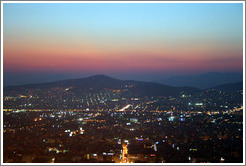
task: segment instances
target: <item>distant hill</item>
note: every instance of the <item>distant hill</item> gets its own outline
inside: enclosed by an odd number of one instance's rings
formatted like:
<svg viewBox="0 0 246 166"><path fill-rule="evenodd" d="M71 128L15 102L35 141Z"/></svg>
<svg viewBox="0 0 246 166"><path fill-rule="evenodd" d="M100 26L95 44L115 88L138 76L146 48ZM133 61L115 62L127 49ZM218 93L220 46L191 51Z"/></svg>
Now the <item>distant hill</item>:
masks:
<svg viewBox="0 0 246 166"><path fill-rule="evenodd" d="M207 74L188 76L177 76L163 79L157 82L162 83L166 85L177 86L179 87L186 86L194 87L202 89L206 89L212 87L213 87L224 84L229 84L239 82L243 80L243 74L237 73L205 73Z"/></svg>
<svg viewBox="0 0 246 166"><path fill-rule="evenodd" d="M216 89L226 91L232 91L239 90L243 90L243 81L239 82L230 84L225 84L217 86L216 86L208 89Z"/></svg>
<svg viewBox="0 0 246 166"><path fill-rule="evenodd" d="M86 89L93 88L97 89L106 88L116 88L122 85L123 82L120 80L116 79L103 75L93 75L95 76L87 77L88 78L71 79L59 81L49 82L45 83L31 84L16 86L10 86L5 88L6 90L9 89L30 88L33 89L39 88L37 89L44 89L58 87L72 87L80 89Z"/></svg>
<svg viewBox="0 0 246 166"><path fill-rule="evenodd" d="M4 95L6 95L11 92L12 93L16 91L22 91L28 89L41 89L43 90L58 87L73 87L73 91L78 95L83 92L96 92L109 89L117 89L126 90L135 95L136 96L176 96L184 93L187 94L187 93L192 94L199 92L200 92L200 89L189 87L177 87L169 86L158 83L149 82L145 82L129 80L122 80L116 79L103 75L96 75L91 77L76 79L72 79L60 81L50 82L49 83L33 84L28 85L16 86L5 87L4 90Z"/></svg>

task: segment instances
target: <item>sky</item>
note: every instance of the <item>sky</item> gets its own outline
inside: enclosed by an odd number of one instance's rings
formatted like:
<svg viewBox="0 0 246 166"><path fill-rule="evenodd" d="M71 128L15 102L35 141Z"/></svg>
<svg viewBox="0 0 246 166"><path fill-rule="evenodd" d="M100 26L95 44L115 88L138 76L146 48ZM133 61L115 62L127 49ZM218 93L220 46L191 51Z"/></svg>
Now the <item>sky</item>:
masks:
<svg viewBox="0 0 246 166"><path fill-rule="evenodd" d="M3 3L3 60L4 86L57 80L83 77L96 74L103 74L125 79L129 78L139 80L150 79L162 76L199 74L209 72L243 72L243 4L238 3L122 3L9 3Z"/></svg>

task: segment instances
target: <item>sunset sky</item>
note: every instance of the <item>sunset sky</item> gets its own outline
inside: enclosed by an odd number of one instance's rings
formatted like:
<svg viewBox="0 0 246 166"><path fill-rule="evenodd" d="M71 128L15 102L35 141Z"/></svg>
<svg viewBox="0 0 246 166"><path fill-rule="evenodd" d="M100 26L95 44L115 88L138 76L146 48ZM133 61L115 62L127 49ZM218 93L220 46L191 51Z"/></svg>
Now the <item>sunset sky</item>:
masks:
<svg viewBox="0 0 246 166"><path fill-rule="evenodd" d="M145 73L155 75L159 73L168 75L191 74L196 74L210 72L243 72L243 3L237 3L200 3L196 4L192 3L171 4L165 3L156 4L144 3L69 3L42 3L4 3L3 8L3 55L4 83L11 85L22 83L34 82L41 79L46 81L82 77L94 74L104 74L122 77L128 74L134 75L144 75Z"/></svg>

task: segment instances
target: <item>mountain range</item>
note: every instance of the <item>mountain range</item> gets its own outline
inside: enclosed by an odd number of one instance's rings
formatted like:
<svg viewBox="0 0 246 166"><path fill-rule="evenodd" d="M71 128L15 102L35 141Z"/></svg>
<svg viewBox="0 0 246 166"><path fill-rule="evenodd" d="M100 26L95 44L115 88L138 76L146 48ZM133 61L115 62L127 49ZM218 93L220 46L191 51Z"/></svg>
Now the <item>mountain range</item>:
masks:
<svg viewBox="0 0 246 166"><path fill-rule="evenodd" d="M193 94L201 92L202 90L198 88L190 87L178 87L170 86L158 83L150 82L146 82L130 80L121 80L113 78L103 75L95 75L90 77L77 79L72 79L60 81L51 82L47 83L33 84L18 86L10 86L4 88L4 95L6 95L10 92L17 91L21 91L27 89L47 89L59 87L72 87L74 92L75 93L79 93L91 91L92 92L96 92L109 89L114 90L118 89L121 90L126 90L137 97L138 96L175 96L183 94ZM238 90L242 89L243 82L240 82L232 84L227 84L213 87L213 89L226 90Z"/></svg>
<svg viewBox="0 0 246 166"><path fill-rule="evenodd" d="M72 79L60 81L50 82L49 83L33 84L18 86L13 86L5 87L4 90L4 94L6 94L11 91L18 91L26 89L48 89L58 87L71 87L74 89L75 93L78 92L78 93L91 91L92 92L96 92L109 89L114 90L126 90L133 94L135 94L135 96L170 96L168 95L174 96L178 95L181 93L195 93L200 91L200 89L189 87L176 87L164 85L159 83L147 82L128 80L122 80L116 79L103 75L95 75L90 77L77 79Z"/></svg>
<svg viewBox="0 0 246 166"><path fill-rule="evenodd" d="M224 91L232 91L243 90L243 81L239 82L230 84L224 84L210 88L212 89L216 89Z"/></svg>
<svg viewBox="0 0 246 166"><path fill-rule="evenodd" d="M199 75L183 76L177 76L164 78L157 81L157 82L165 84L179 87L186 86L194 87L202 89L207 89L213 87L219 86L223 84L230 84L240 82L243 80L243 74L241 73L234 73L230 72L226 73L210 72L212 73L207 73Z"/></svg>

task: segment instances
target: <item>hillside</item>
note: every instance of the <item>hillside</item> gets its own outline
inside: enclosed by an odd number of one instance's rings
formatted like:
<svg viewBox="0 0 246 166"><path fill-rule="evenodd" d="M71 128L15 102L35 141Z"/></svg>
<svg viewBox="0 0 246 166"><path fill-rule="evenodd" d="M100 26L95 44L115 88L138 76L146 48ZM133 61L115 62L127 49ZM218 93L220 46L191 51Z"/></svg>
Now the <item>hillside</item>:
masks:
<svg viewBox="0 0 246 166"><path fill-rule="evenodd" d="M126 90L138 97L145 96L175 96L179 95L183 93L192 93L190 94L196 93L201 91L197 88L185 87L177 87L169 86L157 83L149 82L145 82L129 80L122 80L116 79L103 75L97 75L89 77L85 78L65 80L39 84L34 84L18 86L12 86L4 88L4 94L5 96L11 93L11 94L16 93L20 93L24 91L32 89L33 90L37 89L45 91L46 90L59 87L60 88L66 88L71 87L76 95L83 92L89 92L87 91L94 92L103 91L109 89L113 89Z"/></svg>

